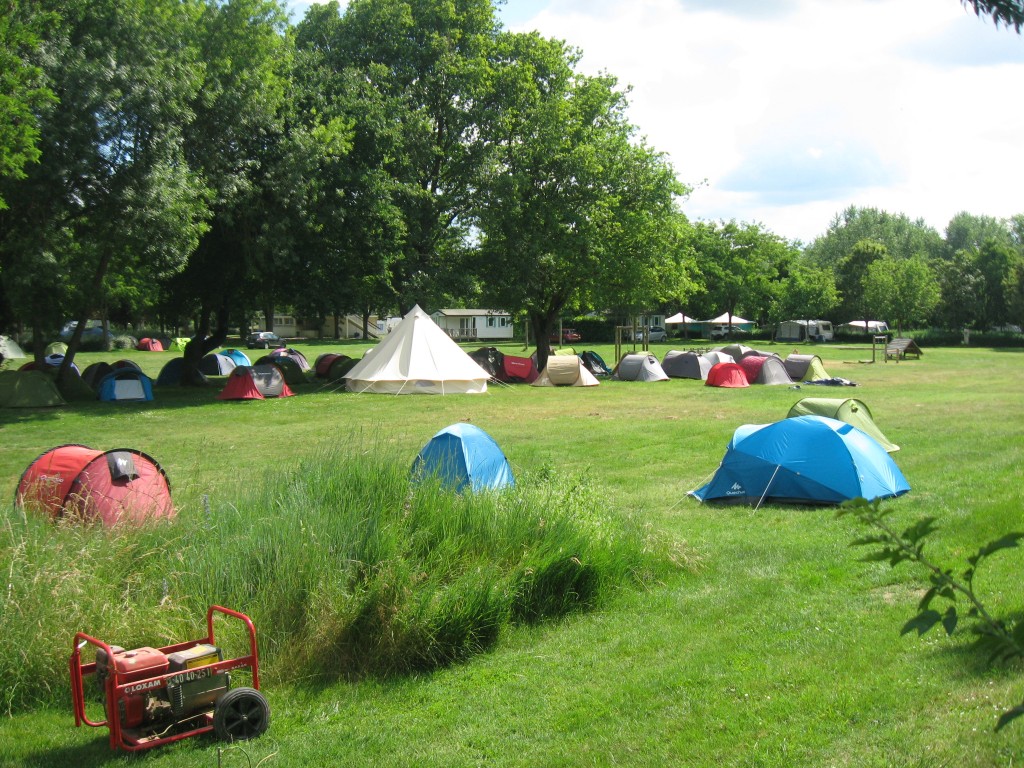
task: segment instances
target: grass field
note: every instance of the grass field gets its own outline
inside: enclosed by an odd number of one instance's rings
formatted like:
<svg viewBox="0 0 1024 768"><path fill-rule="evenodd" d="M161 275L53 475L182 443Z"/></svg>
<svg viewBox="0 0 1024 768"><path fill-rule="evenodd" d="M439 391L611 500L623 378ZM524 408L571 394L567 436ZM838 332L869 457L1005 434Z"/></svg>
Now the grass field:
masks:
<svg viewBox="0 0 1024 768"><path fill-rule="evenodd" d="M992 766L1024 763L1024 720L993 734L998 713L1024 699L1020 667L990 667L965 636L899 636L927 583L913 567L860 562L865 552L848 546L863 531L829 509L701 506L685 495L713 473L736 426L779 420L800 396L856 397L868 403L880 428L903 449L894 456L913 491L891 504L906 525L925 515L938 517L942 529L927 544L931 557L957 569L981 544L1024 525L1021 519L1024 457L1024 350L926 348L921 360L868 364L870 347L815 346L830 374L858 382L858 388L772 387L722 391L686 379L654 384L609 381L589 390L492 387L485 395L438 397L355 395L304 384L293 399L224 404L211 391L159 391L153 404L86 404L42 411L0 410L0 498L10 499L21 473L40 452L60 443L139 448L156 458L168 473L183 516L209 500L225 506L265 479L286 478L329 448L366 462L409 462L435 431L456 421L472 421L497 439L520 477L585 483L604 512L643 520L693 554L693 564L643 588L623 590L598 610L507 631L488 652L439 670L325 685L284 684L264 688L272 709L272 730L259 740L220 754L217 742L196 738L142 757L153 766L225 765L566 766ZM70 707L53 706L0 719L0 766L106 765L130 762L108 750L105 731L74 728ZM997 613L1020 611L1022 552L1001 552L978 577L978 588ZM154 377L169 354L82 354L79 364L130 356ZM367 347L349 343L299 345L311 360L322 351L358 352ZM68 626L64 637L37 636L22 652L54 644L69 648L76 626ZM793 345L760 345L786 355ZM652 345L659 358L676 343ZM590 346L611 362L611 347Z"/></svg>

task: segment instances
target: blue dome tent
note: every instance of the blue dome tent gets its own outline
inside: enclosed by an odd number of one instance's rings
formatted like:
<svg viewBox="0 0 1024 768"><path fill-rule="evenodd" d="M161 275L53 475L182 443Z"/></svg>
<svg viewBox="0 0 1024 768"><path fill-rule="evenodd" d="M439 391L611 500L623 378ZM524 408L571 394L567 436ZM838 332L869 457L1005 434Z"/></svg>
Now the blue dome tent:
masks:
<svg viewBox="0 0 1024 768"><path fill-rule="evenodd" d="M422 449L414 461L412 469L413 478L436 475L445 486L460 492L468 487L471 491L494 490L515 485L510 465L497 443L484 431L471 424L459 423L447 427L436 433Z"/></svg>
<svg viewBox="0 0 1024 768"><path fill-rule="evenodd" d="M104 377L97 386L98 399L102 401L120 402L127 401L153 401L152 382L148 376L132 368L122 368L113 371Z"/></svg>
<svg viewBox="0 0 1024 768"><path fill-rule="evenodd" d="M808 415L783 420L769 425L743 425L736 430L719 467L711 481L690 493L697 500L760 504L767 500L779 503L837 504L856 498L874 499L896 497L910 490L909 485L892 459L875 439L850 424L824 416Z"/></svg>

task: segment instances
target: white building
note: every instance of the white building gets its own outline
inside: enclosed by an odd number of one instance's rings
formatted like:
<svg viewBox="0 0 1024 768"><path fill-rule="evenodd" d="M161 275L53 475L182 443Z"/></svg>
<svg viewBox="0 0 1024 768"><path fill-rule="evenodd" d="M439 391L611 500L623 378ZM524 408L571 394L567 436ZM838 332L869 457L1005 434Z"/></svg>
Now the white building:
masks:
<svg viewBox="0 0 1024 768"><path fill-rule="evenodd" d="M454 340L484 340L491 341L510 340L513 336L513 321L511 315L503 311L490 309L442 309L430 314L434 322Z"/></svg>

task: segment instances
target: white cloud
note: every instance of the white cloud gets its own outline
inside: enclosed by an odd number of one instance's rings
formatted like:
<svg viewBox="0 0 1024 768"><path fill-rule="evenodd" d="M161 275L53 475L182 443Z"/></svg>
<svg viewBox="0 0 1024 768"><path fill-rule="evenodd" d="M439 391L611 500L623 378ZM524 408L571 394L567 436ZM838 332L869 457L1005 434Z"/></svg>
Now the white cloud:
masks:
<svg viewBox="0 0 1024 768"><path fill-rule="evenodd" d="M713 2L706 0L633 0L629 4L607 0L550 0L543 11L512 29L535 29L583 49L584 70L606 70L633 86L629 116L654 147L669 154L681 179L694 185L707 178L683 206L692 218L758 220L780 235L808 240L823 232L834 214L850 205L869 205L922 218L940 231L960 209L1001 217L1024 211L1023 113L1014 102L1024 71L1024 39L976 18L954 0L791 0L785 3Z"/></svg>

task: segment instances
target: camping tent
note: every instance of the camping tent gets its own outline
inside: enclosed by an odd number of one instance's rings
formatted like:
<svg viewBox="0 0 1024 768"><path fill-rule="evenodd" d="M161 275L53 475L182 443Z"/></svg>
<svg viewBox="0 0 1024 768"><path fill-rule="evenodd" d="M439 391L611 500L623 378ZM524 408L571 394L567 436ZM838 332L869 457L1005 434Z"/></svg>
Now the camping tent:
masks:
<svg viewBox="0 0 1024 768"><path fill-rule="evenodd" d="M503 353L493 346L491 347L482 347L470 353L469 356L486 371L489 373L492 381L504 381L503 357Z"/></svg>
<svg viewBox="0 0 1024 768"><path fill-rule="evenodd" d="M743 425L736 430L719 467L711 481L689 494L700 500L759 504L765 500L786 503L837 504L859 497L871 500L898 496L909 491L910 487L897 466L877 441L850 424L823 416L808 415L783 420L769 425Z"/></svg>
<svg viewBox="0 0 1024 768"><path fill-rule="evenodd" d="M531 357L521 357L508 355L504 355L502 361L503 376L502 380L508 383L533 383L538 377L538 373L534 359Z"/></svg>
<svg viewBox="0 0 1024 768"><path fill-rule="evenodd" d="M628 353L619 361L614 373L614 378L624 381L639 381L646 382L665 381L669 379L655 356L651 354L635 353Z"/></svg>
<svg viewBox="0 0 1024 768"><path fill-rule="evenodd" d="M250 360L246 354L238 349L230 348L223 350L220 354L229 357L234 362L236 366L251 366L252 364Z"/></svg>
<svg viewBox="0 0 1024 768"><path fill-rule="evenodd" d="M808 355L796 353L792 353L784 361L786 369L793 381L811 381L822 380L830 378L824 367L823 363L820 357L816 355Z"/></svg>
<svg viewBox="0 0 1024 768"><path fill-rule="evenodd" d="M18 359L25 358L26 355L19 345L9 336L0 335L0 359Z"/></svg>
<svg viewBox="0 0 1024 768"><path fill-rule="evenodd" d="M98 520L109 526L119 522L140 523L153 519L172 517L175 512L166 475L154 459L143 453L132 449L96 450L80 445L62 445L45 452L32 462L22 475L16 491L16 501L19 506L44 512L53 518L66 517L83 521Z"/></svg>
<svg viewBox="0 0 1024 768"><path fill-rule="evenodd" d="M68 348L64 342L53 342L46 347L44 353L45 356L55 355L59 355L62 357L67 354Z"/></svg>
<svg viewBox="0 0 1024 768"><path fill-rule="evenodd" d="M51 377L39 370L20 370L18 371L0 371L0 407L21 408L49 407L67 404L61 395Z"/></svg>
<svg viewBox="0 0 1024 768"><path fill-rule="evenodd" d="M86 367L82 374L81 378L92 388L96 388L103 378L114 370L110 364L102 361L98 361L93 363Z"/></svg>
<svg viewBox="0 0 1024 768"><path fill-rule="evenodd" d="M722 387L727 388L742 388L749 387L749 383L746 375L744 371L738 364L734 363L725 362L713 365L708 372L705 382L706 386Z"/></svg>
<svg viewBox="0 0 1024 768"><path fill-rule="evenodd" d="M720 347L715 350L727 355L737 362L743 358L749 356L757 356L761 354L758 351L745 345L736 343Z"/></svg>
<svg viewBox="0 0 1024 768"><path fill-rule="evenodd" d="M419 306L415 306L370 353L366 354L347 374L347 386L349 391L398 394L449 394L486 392L489 374L452 340Z"/></svg>
<svg viewBox="0 0 1024 768"><path fill-rule="evenodd" d="M704 354L704 355L712 365L724 362L733 363L737 361L730 355L720 350L713 350Z"/></svg>
<svg viewBox="0 0 1024 768"><path fill-rule="evenodd" d="M743 358L737 363L744 371L750 384L778 385L793 383L782 360L774 355L766 356L751 355Z"/></svg>
<svg viewBox="0 0 1024 768"><path fill-rule="evenodd" d="M886 451L891 453L899 450L899 446L888 440L875 423L869 408L863 401L850 398L804 398L792 406L787 416L794 417L813 414L830 417L853 425L879 442Z"/></svg>
<svg viewBox="0 0 1024 768"><path fill-rule="evenodd" d="M219 400L241 400L264 399L270 397L290 397L294 394L287 384L279 367L272 364L252 366L237 366L231 373L224 388L218 395Z"/></svg>
<svg viewBox="0 0 1024 768"><path fill-rule="evenodd" d="M607 366L604 360L597 352L588 350L578 354L585 367L596 376L612 376L612 372Z"/></svg>
<svg viewBox="0 0 1024 768"><path fill-rule="evenodd" d="M208 376L228 375L236 366L235 361L229 356L218 353L209 353L202 358L199 365L200 372Z"/></svg>
<svg viewBox="0 0 1024 768"><path fill-rule="evenodd" d="M170 360L163 366L156 381L156 386L160 387L169 386L176 386L180 385L181 381L182 370L184 366L184 358L178 357ZM199 385L204 385L208 383L206 375L197 370L195 373L195 380L193 383Z"/></svg>
<svg viewBox="0 0 1024 768"><path fill-rule="evenodd" d="M159 339L148 338L144 338L139 340L137 347L140 351L154 351L159 352L166 351L162 343Z"/></svg>
<svg viewBox="0 0 1024 768"><path fill-rule="evenodd" d="M345 374L359 361L342 353L324 353L318 357L314 366L315 377L324 378L330 381L337 381L344 378Z"/></svg>
<svg viewBox="0 0 1024 768"><path fill-rule="evenodd" d="M599 385L599 381L583 364L578 356L549 356L545 368L531 386L569 386L582 387Z"/></svg>
<svg viewBox="0 0 1024 768"><path fill-rule="evenodd" d="M270 353L270 356L275 359L283 357L294 361L303 373L312 369L304 355L299 351L293 348L286 348L282 347L277 349Z"/></svg>
<svg viewBox="0 0 1024 768"><path fill-rule="evenodd" d="M281 372L287 384L292 385L296 385L303 384L307 382L306 378L299 364L295 360L288 356L280 355L264 355L255 362L254 367L266 365L272 365L277 367Z"/></svg>
<svg viewBox="0 0 1024 768"><path fill-rule="evenodd" d="M661 364L663 370L669 377L678 378L688 378L705 380L713 364L708 358L691 351L670 350L665 355Z"/></svg>
<svg viewBox="0 0 1024 768"><path fill-rule="evenodd" d="M457 491L468 489L474 492L499 489L514 486L514 477L507 459L495 441L480 428L468 423L458 423L439 430L420 451L413 463L412 476L416 479L435 477L445 486Z"/></svg>
<svg viewBox="0 0 1024 768"><path fill-rule="evenodd" d="M114 402L153 401L152 380L140 371L130 368L122 368L114 370L105 376L99 383L97 387L98 399L102 401Z"/></svg>

